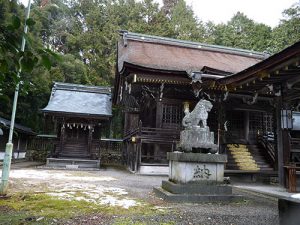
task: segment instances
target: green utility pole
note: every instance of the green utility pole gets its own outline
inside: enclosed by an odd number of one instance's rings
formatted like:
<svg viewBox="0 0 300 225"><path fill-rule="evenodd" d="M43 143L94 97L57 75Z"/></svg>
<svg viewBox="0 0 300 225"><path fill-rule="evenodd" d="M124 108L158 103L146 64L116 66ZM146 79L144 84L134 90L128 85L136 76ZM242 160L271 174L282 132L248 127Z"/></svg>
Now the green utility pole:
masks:
<svg viewBox="0 0 300 225"><path fill-rule="evenodd" d="M3 162L2 174L0 186L0 196L3 195L7 195L8 183L12 155L13 147L12 139L13 141L13 134L17 104L19 89L19 83L17 83L15 90L14 96L13 107L11 117L11 121L9 135L8 143L6 145L5 154ZM31 0L28 0L28 5L26 13L25 25L24 28L24 34L26 34L27 33L28 27L26 24L27 19L29 19L31 3ZM21 52L24 52L26 41L24 36L23 34L21 48ZM22 71L21 65L17 75L19 78ZM20 62L22 59L21 57Z"/></svg>

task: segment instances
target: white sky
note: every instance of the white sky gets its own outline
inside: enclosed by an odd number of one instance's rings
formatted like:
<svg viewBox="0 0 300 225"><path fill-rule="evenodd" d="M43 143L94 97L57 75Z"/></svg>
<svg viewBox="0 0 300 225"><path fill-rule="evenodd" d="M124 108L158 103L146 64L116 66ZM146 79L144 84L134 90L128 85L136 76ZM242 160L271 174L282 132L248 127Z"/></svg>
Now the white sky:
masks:
<svg viewBox="0 0 300 225"><path fill-rule="evenodd" d="M209 20L215 23L225 23L230 20L235 13L239 11L244 13L247 17L257 22L260 22L268 25L272 27L276 26L282 18L282 11L291 7L295 3L300 0L185 0L193 9L198 18L205 22L209 21ZM160 3L163 1L161 0L154 0Z"/></svg>
<svg viewBox="0 0 300 225"><path fill-rule="evenodd" d="M205 22L210 20L216 23L226 22L231 19L234 14L239 11L242 12L250 18L257 22L264 23L272 27L276 26L282 18L282 11L290 7L295 3L300 0L185 0L193 9L198 18ZM20 0L23 4L27 6L29 0ZM153 0L161 4L163 0Z"/></svg>

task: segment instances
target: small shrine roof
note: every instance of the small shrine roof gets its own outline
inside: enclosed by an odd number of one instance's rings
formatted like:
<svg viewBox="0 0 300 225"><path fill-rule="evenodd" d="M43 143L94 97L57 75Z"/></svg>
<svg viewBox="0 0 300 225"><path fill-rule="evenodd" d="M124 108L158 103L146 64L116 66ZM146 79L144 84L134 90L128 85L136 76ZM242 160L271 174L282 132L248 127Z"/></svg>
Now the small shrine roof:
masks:
<svg viewBox="0 0 300 225"><path fill-rule="evenodd" d="M112 117L111 87L95 86L90 86L84 85L55 82L52 91L48 104L45 108L40 111L51 114L71 114L79 116L104 117Z"/></svg>

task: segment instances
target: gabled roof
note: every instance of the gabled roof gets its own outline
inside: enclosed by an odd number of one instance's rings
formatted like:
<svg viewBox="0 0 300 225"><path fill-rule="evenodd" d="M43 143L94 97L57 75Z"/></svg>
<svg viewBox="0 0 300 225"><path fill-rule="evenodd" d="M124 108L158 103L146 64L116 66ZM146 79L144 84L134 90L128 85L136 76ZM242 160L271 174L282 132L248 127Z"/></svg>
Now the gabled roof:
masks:
<svg viewBox="0 0 300 225"><path fill-rule="evenodd" d="M300 87L300 41L292 45L275 54L264 60L246 69L232 75L221 78L216 81L214 85L216 89L224 89L225 86L230 89L234 89L242 91L254 92L258 92L267 88L269 89L273 89L273 85L280 85L285 86L298 98L299 94L298 91ZM268 93L269 96L273 96L275 92L270 90Z"/></svg>
<svg viewBox="0 0 300 225"><path fill-rule="evenodd" d="M161 70L180 71L184 71L190 74L191 72L200 71L205 67L229 73L235 73L251 66L266 58L268 55L262 53L241 49L232 48L221 46L211 45L195 42L185 41L174 39L148 35L133 33L125 31L121 31L122 38L118 44L118 71L121 72L124 70L124 64L128 64L146 68Z"/></svg>
<svg viewBox="0 0 300 225"><path fill-rule="evenodd" d="M32 129L28 127L15 123L14 125L14 129L19 132L22 133L28 134L31 135L35 135L36 133L32 131ZM0 127L3 127L9 129L10 127L11 121L4 118L0 117Z"/></svg>
<svg viewBox="0 0 300 225"><path fill-rule="evenodd" d="M94 117L99 117L99 118L112 116L111 91L111 87L90 86L75 84L63 83L55 82L53 87L51 96L47 106L41 111L49 114L65 114L77 116Z"/></svg>

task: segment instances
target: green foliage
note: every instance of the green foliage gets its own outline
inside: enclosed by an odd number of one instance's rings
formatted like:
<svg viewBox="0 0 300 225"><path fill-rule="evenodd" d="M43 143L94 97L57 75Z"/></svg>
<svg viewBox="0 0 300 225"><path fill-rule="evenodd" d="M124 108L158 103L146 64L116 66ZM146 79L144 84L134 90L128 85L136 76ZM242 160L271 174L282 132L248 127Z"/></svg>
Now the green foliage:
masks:
<svg viewBox="0 0 300 225"><path fill-rule="evenodd" d="M211 33L215 36L215 44L227 46L258 51L263 51L267 50L270 45L271 33L271 28L267 25L256 23L252 20L247 17L242 13L238 12L238 13L234 15L230 21L226 24L222 24L216 25Z"/></svg>
<svg viewBox="0 0 300 225"><path fill-rule="evenodd" d="M277 27L275 27L272 33L272 48L270 48L270 51L275 52L277 52L291 45L300 40L300 4L299 2L295 4L290 8L283 11L284 20L283 18L280 23Z"/></svg>
<svg viewBox="0 0 300 225"><path fill-rule="evenodd" d="M170 22L172 31L174 32L173 37L176 38L185 40L198 41L204 41L203 37L204 35L204 27L202 23L197 20L192 9L185 4L187 3L183 0L179 0L175 5L170 11Z"/></svg>
<svg viewBox="0 0 300 225"><path fill-rule="evenodd" d="M33 41L33 36L31 35L24 34L23 30L25 25L21 19L23 10L17 3L17 1L5 2L6 1L0 3L0 10L3 14L1 15L6 15L0 23L0 91L0 115L8 118L11 113L12 104L14 91L17 83L20 83L21 89L20 95L26 95L31 91L33 83L31 83L32 76L31 75L34 69L39 66L43 66L43 68L50 69L51 65L50 60L56 58L57 60L57 55L48 49L44 49L38 41ZM22 119L26 117L31 121L33 121L32 117L33 117L37 114L38 110L31 115L27 114L33 112L32 111L27 111L23 114L17 115L17 119ZM25 22L31 30L35 24L35 20L28 18ZM27 45L24 51L21 51L21 43L22 37L25 37ZM32 104L32 101L28 102L26 98L25 102L21 101L19 106ZM30 106L24 108L36 109L35 106ZM30 95L28 99L32 99Z"/></svg>

